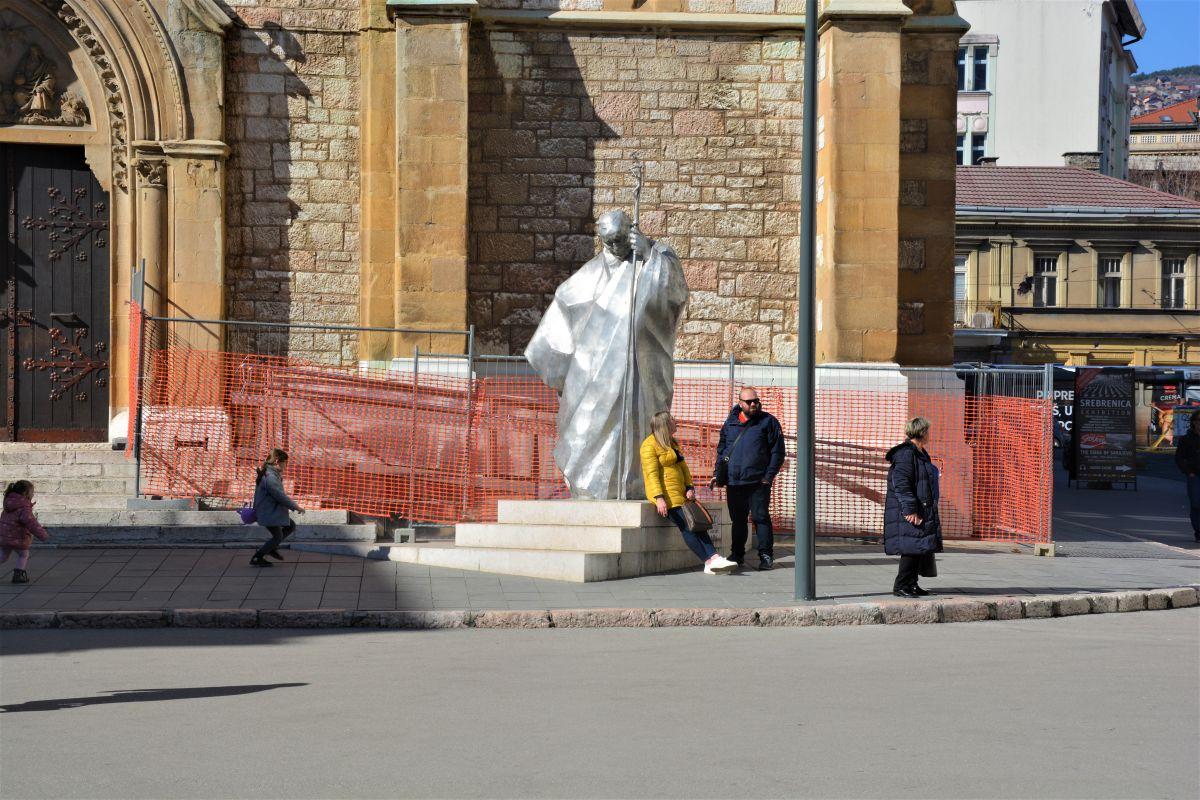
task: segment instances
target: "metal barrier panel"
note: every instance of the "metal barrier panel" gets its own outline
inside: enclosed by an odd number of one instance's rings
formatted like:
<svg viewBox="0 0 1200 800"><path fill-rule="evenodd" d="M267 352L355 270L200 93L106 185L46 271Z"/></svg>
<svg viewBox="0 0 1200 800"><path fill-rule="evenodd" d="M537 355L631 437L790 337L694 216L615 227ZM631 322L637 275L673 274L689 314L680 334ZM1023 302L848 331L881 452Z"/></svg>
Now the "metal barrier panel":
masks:
<svg viewBox="0 0 1200 800"><path fill-rule="evenodd" d="M282 447L292 455L286 483L302 505L444 524L494 520L499 498L551 499L569 496L555 463L557 396L517 357L421 353L384 364L324 365L278 355L213 351L195 347L177 329L189 323L131 314L137 363L131 365L131 388L138 401L130 416L142 495L200 497L237 506L252 499L254 470L271 447ZM941 473L941 517L946 538L1025 542L1050 541L1051 400L1044 390L1044 371L898 367L883 365L833 365L818 367L816 406L818 535L877 538L881 532L889 448L902 441L905 422L920 415L932 422L929 450ZM677 366L672 410L679 423L678 436L703 499L722 499L723 491L708 488L721 427L743 386L756 386L766 411L780 419L788 457L772 489L772 514L779 532L794 530L796 400L796 367L680 360Z"/></svg>

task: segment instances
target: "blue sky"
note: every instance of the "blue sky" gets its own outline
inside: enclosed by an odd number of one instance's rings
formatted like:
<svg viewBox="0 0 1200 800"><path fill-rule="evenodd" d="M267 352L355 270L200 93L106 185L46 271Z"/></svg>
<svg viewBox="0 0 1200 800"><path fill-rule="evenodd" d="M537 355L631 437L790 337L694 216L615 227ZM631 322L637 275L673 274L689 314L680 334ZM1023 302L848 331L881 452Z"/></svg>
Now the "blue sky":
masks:
<svg viewBox="0 0 1200 800"><path fill-rule="evenodd" d="M1131 47L1141 72L1151 72L1162 69L1200 63L1200 0L1136 0L1147 29L1145 39Z"/></svg>

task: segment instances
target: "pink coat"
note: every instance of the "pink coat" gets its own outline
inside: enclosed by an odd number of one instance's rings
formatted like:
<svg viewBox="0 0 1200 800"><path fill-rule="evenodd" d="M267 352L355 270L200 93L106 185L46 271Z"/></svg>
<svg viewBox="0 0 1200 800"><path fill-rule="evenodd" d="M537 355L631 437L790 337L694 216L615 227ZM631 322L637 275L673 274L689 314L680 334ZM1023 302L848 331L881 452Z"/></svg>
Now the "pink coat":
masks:
<svg viewBox="0 0 1200 800"><path fill-rule="evenodd" d="M34 535L41 541L47 541L50 537L34 515L32 502L22 494L11 492L4 497L3 512L0 516L0 546L21 550L30 549Z"/></svg>

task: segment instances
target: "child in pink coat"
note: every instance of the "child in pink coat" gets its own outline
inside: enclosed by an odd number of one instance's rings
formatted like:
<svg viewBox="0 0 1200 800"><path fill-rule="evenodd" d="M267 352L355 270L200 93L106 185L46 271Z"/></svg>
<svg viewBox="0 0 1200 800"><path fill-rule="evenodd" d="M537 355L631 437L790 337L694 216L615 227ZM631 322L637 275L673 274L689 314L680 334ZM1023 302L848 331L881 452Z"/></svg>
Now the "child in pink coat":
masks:
<svg viewBox="0 0 1200 800"><path fill-rule="evenodd" d="M47 541L50 537L33 513L33 504L34 486L30 481L20 480L9 485L5 491L3 502L3 511L0 515L0 563L5 563L13 552L18 552L13 572L12 582L16 584L30 582L26 568L30 555L30 549L34 535L41 541Z"/></svg>

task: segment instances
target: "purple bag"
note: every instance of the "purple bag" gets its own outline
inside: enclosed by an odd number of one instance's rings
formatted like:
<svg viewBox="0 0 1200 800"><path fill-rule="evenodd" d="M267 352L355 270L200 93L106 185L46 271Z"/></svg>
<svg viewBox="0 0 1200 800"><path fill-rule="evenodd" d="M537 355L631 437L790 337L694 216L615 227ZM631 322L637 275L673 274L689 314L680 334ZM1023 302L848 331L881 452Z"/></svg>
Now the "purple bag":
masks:
<svg viewBox="0 0 1200 800"><path fill-rule="evenodd" d="M253 524L257 522L257 515L255 509L249 505L244 505L242 508L238 509L238 513L241 519L243 524Z"/></svg>

